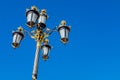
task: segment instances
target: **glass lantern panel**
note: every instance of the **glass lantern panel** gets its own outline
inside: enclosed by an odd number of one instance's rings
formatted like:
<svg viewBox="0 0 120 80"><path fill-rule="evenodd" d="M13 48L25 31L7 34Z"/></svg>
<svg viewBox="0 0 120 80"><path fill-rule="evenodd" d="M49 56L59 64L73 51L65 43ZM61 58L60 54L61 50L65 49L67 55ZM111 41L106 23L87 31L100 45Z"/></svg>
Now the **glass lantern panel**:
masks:
<svg viewBox="0 0 120 80"><path fill-rule="evenodd" d="M65 29L66 38L68 38L69 30L67 29Z"/></svg>
<svg viewBox="0 0 120 80"><path fill-rule="evenodd" d="M68 38L68 36L69 30L65 28L61 28L59 32L60 32L61 38Z"/></svg>
<svg viewBox="0 0 120 80"><path fill-rule="evenodd" d="M13 43L20 43L20 42L22 38L22 36L17 33L15 33L13 37Z"/></svg>
<svg viewBox="0 0 120 80"><path fill-rule="evenodd" d="M59 32L60 32L61 38L64 38L65 36L65 28L61 28Z"/></svg>
<svg viewBox="0 0 120 80"><path fill-rule="evenodd" d="M38 17L38 15L34 13L33 13L32 17L32 21L35 22L36 22L36 21Z"/></svg>
<svg viewBox="0 0 120 80"><path fill-rule="evenodd" d="M29 13L27 16L27 20L28 22L31 21L32 15L34 13Z"/></svg>
<svg viewBox="0 0 120 80"><path fill-rule="evenodd" d="M17 34L14 34L13 38L13 42L16 42L17 36Z"/></svg>
<svg viewBox="0 0 120 80"><path fill-rule="evenodd" d="M20 43L20 42L22 38L22 36L18 34L17 37L16 42L19 43Z"/></svg>
<svg viewBox="0 0 120 80"><path fill-rule="evenodd" d="M31 21L36 22L36 21L38 17L38 15L32 12L29 12L27 16L27 20L28 22Z"/></svg>
<svg viewBox="0 0 120 80"><path fill-rule="evenodd" d="M44 23L45 25L46 21L46 17L44 15L40 15L39 20L38 18L38 23Z"/></svg>
<svg viewBox="0 0 120 80"><path fill-rule="evenodd" d="M45 46L43 48L43 55L48 55L49 51L49 48Z"/></svg>

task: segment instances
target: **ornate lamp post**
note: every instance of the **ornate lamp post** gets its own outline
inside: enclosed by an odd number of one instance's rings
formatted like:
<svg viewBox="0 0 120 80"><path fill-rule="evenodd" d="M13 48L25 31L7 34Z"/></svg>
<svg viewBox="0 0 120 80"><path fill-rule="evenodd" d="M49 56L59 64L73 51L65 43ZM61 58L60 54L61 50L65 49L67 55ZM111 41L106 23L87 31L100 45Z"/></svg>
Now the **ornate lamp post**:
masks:
<svg viewBox="0 0 120 80"><path fill-rule="evenodd" d="M29 32L25 30L21 27L17 27L19 28L15 31L14 30L12 34L13 36L13 40L12 44L13 48L15 48L19 47L21 41L24 37L25 32L26 33L29 34L31 38L35 39L36 43L36 51L34 63L32 76L32 80L36 80L37 78L38 68L39 54L41 48L43 52L42 55L43 60L47 60L49 57L49 53L51 49L51 45L50 47L48 38L51 34L52 33L55 31L58 31L60 34L62 43L66 44L68 41L68 36L70 31L70 27L68 26L66 26L66 21L63 20L58 27L55 27L55 28L51 30L47 28L46 27L46 21L48 17L46 13L46 10L42 9L44 10L38 11L38 9L34 6L32 6L31 9L27 9L26 13L27 21L26 25L30 28L32 28L36 26L36 30L34 31Z"/></svg>

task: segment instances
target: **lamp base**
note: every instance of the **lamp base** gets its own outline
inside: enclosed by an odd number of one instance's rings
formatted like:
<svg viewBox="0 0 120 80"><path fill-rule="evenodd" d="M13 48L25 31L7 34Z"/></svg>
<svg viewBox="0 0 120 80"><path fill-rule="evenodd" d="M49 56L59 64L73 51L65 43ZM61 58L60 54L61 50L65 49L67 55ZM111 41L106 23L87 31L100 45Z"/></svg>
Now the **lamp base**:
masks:
<svg viewBox="0 0 120 80"><path fill-rule="evenodd" d="M68 38L61 38L61 42L65 44L69 41Z"/></svg>
<svg viewBox="0 0 120 80"><path fill-rule="evenodd" d="M44 23L38 23L37 28L43 30L46 26Z"/></svg>
<svg viewBox="0 0 120 80"><path fill-rule="evenodd" d="M31 22L27 22L26 24L29 28L33 28L35 26L35 22L29 21Z"/></svg>
<svg viewBox="0 0 120 80"><path fill-rule="evenodd" d="M48 55L44 55L42 56L43 60L46 60L44 61L48 60L49 56Z"/></svg>
<svg viewBox="0 0 120 80"><path fill-rule="evenodd" d="M33 74L32 76L32 80L36 80L37 78L37 74Z"/></svg>
<svg viewBox="0 0 120 80"><path fill-rule="evenodd" d="M12 43L12 47L15 48L16 48L20 45L17 43Z"/></svg>

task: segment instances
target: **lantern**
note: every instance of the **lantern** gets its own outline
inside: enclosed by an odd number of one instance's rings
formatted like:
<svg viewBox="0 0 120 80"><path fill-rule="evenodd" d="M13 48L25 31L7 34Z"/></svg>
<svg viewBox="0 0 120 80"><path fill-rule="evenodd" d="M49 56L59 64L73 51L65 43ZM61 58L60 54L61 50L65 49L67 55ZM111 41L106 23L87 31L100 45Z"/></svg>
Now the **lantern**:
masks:
<svg viewBox="0 0 120 80"><path fill-rule="evenodd" d="M45 44L41 47L43 51L43 52L42 56L43 60L47 60L49 57L49 55L48 55L50 51L51 47L50 45L46 44Z"/></svg>
<svg viewBox="0 0 120 80"><path fill-rule="evenodd" d="M12 44L13 48L17 48L19 45L21 41L24 37L24 35L22 31L22 28L18 28L18 30L12 33L13 37L13 41Z"/></svg>
<svg viewBox="0 0 120 80"><path fill-rule="evenodd" d="M68 36L70 31L70 27L66 26L66 22L64 21L63 20L58 28L58 32L60 33L61 38L61 42L65 44L69 41Z"/></svg>
<svg viewBox="0 0 120 80"><path fill-rule="evenodd" d="M35 26L37 20L39 16L39 12L38 12L36 7L34 5L33 7L32 5L31 10L27 10L26 13L27 21L26 25L31 28L34 26Z"/></svg>
<svg viewBox="0 0 120 80"><path fill-rule="evenodd" d="M39 18L38 19L38 25L37 25L39 29L44 29L46 26L46 22L48 15L47 17L46 10L43 9L40 14Z"/></svg>

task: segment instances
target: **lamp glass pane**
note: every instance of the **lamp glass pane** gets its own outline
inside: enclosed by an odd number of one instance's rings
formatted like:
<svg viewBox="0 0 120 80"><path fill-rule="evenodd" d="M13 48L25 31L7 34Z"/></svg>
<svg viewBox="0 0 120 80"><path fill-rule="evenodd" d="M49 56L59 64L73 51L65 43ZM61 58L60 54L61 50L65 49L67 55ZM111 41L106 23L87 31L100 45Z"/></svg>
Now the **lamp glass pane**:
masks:
<svg viewBox="0 0 120 80"><path fill-rule="evenodd" d="M68 38L69 30L67 29L65 29L66 34L65 32L66 35L66 38Z"/></svg>
<svg viewBox="0 0 120 80"><path fill-rule="evenodd" d="M43 49L43 55L48 55L49 49L49 48L45 46L41 49Z"/></svg>
<svg viewBox="0 0 120 80"><path fill-rule="evenodd" d="M31 21L31 20L32 16L31 18L32 14L33 13L29 13L27 16L27 18L28 22Z"/></svg>
<svg viewBox="0 0 120 80"><path fill-rule="evenodd" d="M16 33L15 33L13 37L13 43L20 43L20 42L22 38L22 36L20 34Z"/></svg>
<svg viewBox="0 0 120 80"><path fill-rule="evenodd" d="M13 38L13 42L17 42L16 41L17 37L16 39L17 35L18 34L14 34Z"/></svg>
<svg viewBox="0 0 120 80"><path fill-rule="evenodd" d="M37 22L36 21L38 17L38 15L34 13L33 12L32 20L33 22Z"/></svg>
<svg viewBox="0 0 120 80"><path fill-rule="evenodd" d="M28 17L27 15L27 19L28 23L30 21L36 22L36 21L38 17L38 15L32 12L29 12Z"/></svg>
<svg viewBox="0 0 120 80"><path fill-rule="evenodd" d="M66 37L65 36L65 28L61 28L59 32L60 32L61 39L62 38Z"/></svg>
<svg viewBox="0 0 120 80"><path fill-rule="evenodd" d="M16 42L19 43L20 43L20 42L22 38L22 36L18 34L17 37Z"/></svg>
<svg viewBox="0 0 120 80"><path fill-rule="evenodd" d="M68 36L69 30L66 28L61 28L59 32L62 39L63 38L68 38Z"/></svg>
<svg viewBox="0 0 120 80"><path fill-rule="evenodd" d="M39 20L38 18L38 23L44 23L45 25L46 21L46 17L44 15L40 15Z"/></svg>

